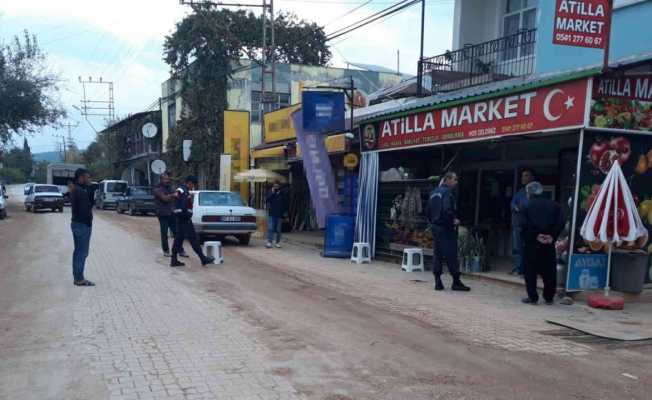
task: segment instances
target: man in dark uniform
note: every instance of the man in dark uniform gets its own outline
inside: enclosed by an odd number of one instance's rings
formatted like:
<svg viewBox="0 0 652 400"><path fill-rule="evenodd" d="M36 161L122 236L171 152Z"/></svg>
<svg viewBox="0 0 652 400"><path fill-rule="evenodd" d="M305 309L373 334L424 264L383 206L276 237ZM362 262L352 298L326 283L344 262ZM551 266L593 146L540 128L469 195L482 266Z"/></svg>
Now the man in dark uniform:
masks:
<svg viewBox="0 0 652 400"><path fill-rule="evenodd" d="M189 241L193 249L200 259L203 266L214 262L214 258L209 256L205 256L199 243L192 221L192 196L191 192L197 184L197 178L193 176L188 176L185 181L185 185L181 185L176 191L176 198L175 207L173 211L176 219L176 229L172 252L171 267L180 267L186 265L178 260L178 255L182 249L182 244L185 238Z"/></svg>
<svg viewBox="0 0 652 400"><path fill-rule="evenodd" d="M453 172L447 172L444 176L439 186L430 196L426 211L427 217L430 224L434 242L433 272L435 279L435 283L434 290L439 291L445 289L440 277L443 272L442 260L446 262L449 272L453 278L453 283L451 289L457 291L467 291L471 290L461 282L460 277L457 249L457 227L460 223L456 213L456 201L453 189L458 185L458 176Z"/></svg>
<svg viewBox="0 0 652 400"><path fill-rule="evenodd" d="M546 304L553 305L557 283L555 242L564 227L564 220L561 206L553 201L542 197L543 189L542 185L537 181L529 183L526 187L526 191L529 201L527 205L521 210L521 223L523 244L525 281L528 297L521 299L525 304L538 304L539 296L537 289L537 277L541 274L544 284L543 296Z"/></svg>
<svg viewBox="0 0 652 400"><path fill-rule="evenodd" d="M160 228L161 246L165 257L170 257L168 238L168 232L172 232L176 237L176 219L173 213L175 206L176 198L175 191L172 186L170 176L168 172L162 172L159 185L153 191L156 207L156 211L159 222ZM184 257L188 257L182 247L179 252L179 256Z"/></svg>

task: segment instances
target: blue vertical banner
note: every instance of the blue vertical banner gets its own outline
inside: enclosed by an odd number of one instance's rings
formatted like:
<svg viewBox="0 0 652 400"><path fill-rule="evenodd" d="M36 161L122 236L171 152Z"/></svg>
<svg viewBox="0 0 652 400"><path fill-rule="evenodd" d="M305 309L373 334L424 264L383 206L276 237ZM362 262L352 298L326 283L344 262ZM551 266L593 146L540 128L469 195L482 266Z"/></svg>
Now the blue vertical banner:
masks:
<svg viewBox="0 0 652 400"><path fill-rule="evenodd" d="M310 192L312 202L316 215L319 228L324 228L326 225L326 218L329 214L338 213L337 195L332 167L324 142L324 138L321 133L304 131L303 126L303 113L300 109L292 114L292 122L295 129L297 141L301 149L303 165Z"/></svg>
<svg viewBox="0 0 652 400"><path fill-rule="evenodd" d="M345 106L344 93L340 92L324 91L304 91L302 94L302 108L303 112L302 121L302 127L305 132L322 134L338 132L343 132L345 129Z"/></svg>

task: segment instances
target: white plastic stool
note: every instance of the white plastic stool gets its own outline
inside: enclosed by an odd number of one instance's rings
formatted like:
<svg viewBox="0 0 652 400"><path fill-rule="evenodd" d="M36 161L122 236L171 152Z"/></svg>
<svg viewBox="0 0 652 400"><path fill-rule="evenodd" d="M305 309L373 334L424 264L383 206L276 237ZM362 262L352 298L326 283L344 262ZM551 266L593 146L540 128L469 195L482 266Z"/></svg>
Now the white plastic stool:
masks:
<svg viewBox="0 0 652 400"><path fill-rule="evenodd" d="M352 262L356 262L356 264L367 263L371 262L370 253L370 245L367 243L354 243L352 248L351 259Z"/></svg>
<svg viewBox="0 0 652 400"><path fill-rule="evenodd" d="M215 264L222 264L224 261L222 250L222 246L220 241L209 241L204 243L203 248L204 253L206 256L215 257Z"/></svg>
<svg viewBox="0 0 652 400"><path fill-rule="evenodd" d="M424 271L423 250L420 248L406 248L403 253L402 270L409 272L418 271Z"/></svg>

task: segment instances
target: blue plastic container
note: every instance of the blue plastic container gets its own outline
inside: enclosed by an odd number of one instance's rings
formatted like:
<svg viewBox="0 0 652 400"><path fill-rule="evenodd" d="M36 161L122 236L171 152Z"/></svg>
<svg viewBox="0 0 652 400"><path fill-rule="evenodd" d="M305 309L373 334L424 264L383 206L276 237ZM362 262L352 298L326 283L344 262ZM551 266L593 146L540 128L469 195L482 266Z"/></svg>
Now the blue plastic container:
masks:
<svg viewBox="0 0 652 400"><path fill-rule="evenodd" d="M352 216L347 214L332 214L327 216L324 243L323 257L350 258L354 237L354 220Z"/></svg>

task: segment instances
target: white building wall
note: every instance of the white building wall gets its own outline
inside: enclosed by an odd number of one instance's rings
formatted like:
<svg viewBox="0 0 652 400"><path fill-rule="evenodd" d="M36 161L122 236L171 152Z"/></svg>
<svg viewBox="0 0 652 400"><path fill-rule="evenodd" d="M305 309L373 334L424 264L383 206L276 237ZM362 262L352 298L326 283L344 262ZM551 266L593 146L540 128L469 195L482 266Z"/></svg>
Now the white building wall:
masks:
<svg viewBox="0 0 652 400"><path fill-rule="evenodd" d="M476 44L498 38L502 36L502 20L505 13L506 5L506 0L456 0L454 9L453 43L452 49L456 50L464 47L465 44Z"/></svg>

